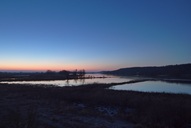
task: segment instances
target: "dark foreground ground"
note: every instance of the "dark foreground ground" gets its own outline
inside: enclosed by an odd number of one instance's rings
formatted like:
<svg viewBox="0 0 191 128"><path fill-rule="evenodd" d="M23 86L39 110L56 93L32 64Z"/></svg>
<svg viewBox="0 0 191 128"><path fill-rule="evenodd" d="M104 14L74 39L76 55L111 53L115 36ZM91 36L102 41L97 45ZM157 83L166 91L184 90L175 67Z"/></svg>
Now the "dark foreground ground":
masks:
<svg viewBox="0 0 191 128"><path fill-rule="evenodd" d="M115 91L106 88L116 84L98 84L69 87L60 87L45 85L47 86L16 85L0 84L0 128L87 128L91 127L96 128L129 128L133 127L138 128L191 128L191 95L156 93L146 93L127 91Z"/></svg>

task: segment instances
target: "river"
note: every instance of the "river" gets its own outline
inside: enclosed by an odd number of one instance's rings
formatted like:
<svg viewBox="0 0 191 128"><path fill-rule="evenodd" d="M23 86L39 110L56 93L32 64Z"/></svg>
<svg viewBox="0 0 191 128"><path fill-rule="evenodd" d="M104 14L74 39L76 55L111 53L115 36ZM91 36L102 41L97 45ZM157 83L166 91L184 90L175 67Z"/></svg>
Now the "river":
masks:
<svg viewBox="0 0 191 128"><path fill-rule="evenodd" d="M191 83L171 83L163 81L143 81L145 82L141 82L129 84L119 85L111 87L110 89L119 90L127 90L145 92L157 92L164 93L162 92L169 93L176 93L191 94ZM120 77L108 75L98 74L86 74L86 76L92 76L92 79L85 79L67 80L60 80L42 81L18 81L4 82L0 82L0 83L19 84L25 84L40 85L44 84L62 86L75 86L87 84L98 83L116 83L127 82L133 80L138 79L140 78L134 77Z"/></svg>

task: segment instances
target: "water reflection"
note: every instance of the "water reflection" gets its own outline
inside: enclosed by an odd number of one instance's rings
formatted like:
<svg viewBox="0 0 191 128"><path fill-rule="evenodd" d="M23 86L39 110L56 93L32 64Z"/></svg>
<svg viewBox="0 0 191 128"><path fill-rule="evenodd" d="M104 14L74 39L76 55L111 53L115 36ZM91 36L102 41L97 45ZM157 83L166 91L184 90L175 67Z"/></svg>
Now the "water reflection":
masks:
<svg viewBox="0 0 191 128"><path fill-rule="evenodd" d="M161 81L144 81L146 82L141 82L137 83L129 84L114 86L110 89L119 90L130 90L134 91L149 92L157 92L174 93L178 93L191 94L191 84L187 83L188 84L184 83L185 84L179 83L172 83Z"/></svg>
<svg viewBox="0 0 191 128"><path fill-rule="evenodd" d="M177 93L182 93L191 94L191 83L173 83L177 80L173 80L173 82L172 81L168 82L160 81L148 81L130 84L120 85L114 86L110 89L119 90L129 90L145 92L158 92ZM85 84L100 83L118 83L125 82L137 79L140 79L136 77L118 77L109 75L97 74L87 74L88 79L80 79L64 80L60 80L42 81L20 81L4 82L0 82L0 83L19 84L31 84L40 85L44 84L62 86L76 86ZM178 81L180 81L179 79ZM92 77L89 77L90 76Z"/></svg>
<svg viewBox="0 0 191 128"><path fill-rule="evenodd" d="M133 78L117 77L109 75L97 74L87 74L88 79L79 79L63 80L58 80L42 81L18 81L4 82L0 82L1 83L18 84L40 84L38 85L47 84L51 85L66 86L76 86L85 84L100 83L117 83L129 81L133 79Z"/></svg>

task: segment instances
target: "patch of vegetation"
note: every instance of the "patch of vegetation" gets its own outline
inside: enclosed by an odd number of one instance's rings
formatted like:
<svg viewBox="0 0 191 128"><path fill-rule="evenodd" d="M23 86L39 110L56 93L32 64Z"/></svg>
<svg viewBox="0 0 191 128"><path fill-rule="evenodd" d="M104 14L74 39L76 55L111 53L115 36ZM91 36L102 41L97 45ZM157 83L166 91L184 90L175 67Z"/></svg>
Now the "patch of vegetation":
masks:
<svg viewBox="0 0 191 128"><path fill-rule="evenodd" d="M158 66L146 67L140 67L122 68L117 70L111 71L104 71L101 73L108 74L123 76L138 76L147 77L164 78L170 78L187 79L191 79L191 65L189 62L189 64L171 65L156 67Z"/></svg>
<svg viewBox="0 0 191 128"><path fill-rule="evenodd" d="M4 84L0 85L0 98L4 97L8 98L8 94L10 95L14 95L17 101L22 100L22 98L29 99L33 101L46 101L50 103L56 104L61 102L72 103L82 103L93 108L93 107L98 106L109 106L119 108L119 112L117 118L121 118L127 121L133 122L137 127L154 128L163 128L165 127L172 128L189 127L191 123L191 96L184 94L178 94L156 93L148 93L129 91L119 91L108 89L106 89L110 87L117 84L112 83L110 84L96 84L77 86L67 86L63 87L49 86L43 87L45 86L30 86L12 85ZM126 111L127 108L131 108L132 112L131 110L128 114ZM135 80L130 82L136 82ZM88 111L84 112L87 114Z"/></svg>
<svg viewBox="0 0 191 128"><path fill-rule="evenodd" d="M77 69L73 71L63 70L62 70L58 72L50 70L48 70L45 72L34 72L32 73L33 72L26 73L22 72L16 73L18 72L12 73L14 72L0 72L0 81L29 81L34 80L32 81L45 80L60 80L77 79L84 79L86 73L84 69L80 70L77 70Z"/></svg>

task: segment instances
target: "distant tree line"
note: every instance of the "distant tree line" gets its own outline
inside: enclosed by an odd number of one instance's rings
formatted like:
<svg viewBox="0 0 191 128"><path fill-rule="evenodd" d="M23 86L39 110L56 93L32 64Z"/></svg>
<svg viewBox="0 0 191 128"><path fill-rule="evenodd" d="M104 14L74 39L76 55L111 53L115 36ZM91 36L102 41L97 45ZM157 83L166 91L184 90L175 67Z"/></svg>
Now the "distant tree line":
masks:
<svg viewBox="0 0 191 128"><path fill-rule="evenodd" d="M83 78L84 77L86 73L84 69L80 70L77 70L77 69L73 71L64 70L60 70L62 71L56 72L51 70L47 70L45 74L50 75L60 75L67 79L74 78Z"/></svg>
<svg viewBox="0 0 191 128"><path fill-rule="evenodd" d="M124 68L112 71L107 71L101 72L105 74L110 74L124 76L139 76L158 77L162 77L181 78L186 78L191 79L191 64L183 64L179 65L172 65L156 67L140 67Z"/></svg>
<svg viewBox="0 0 191 128"><path fill-rule="evenodd" d="M57 71L48 70L45 72L30 72L26 73L22 72L0 72L0 81L5 81L9 80L7 81L22 80L56 80L73 79L81 79L85 78L86 71L84 69L78 70L77 69L73 71L63 70L56 72Z"/></svg>

